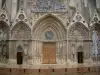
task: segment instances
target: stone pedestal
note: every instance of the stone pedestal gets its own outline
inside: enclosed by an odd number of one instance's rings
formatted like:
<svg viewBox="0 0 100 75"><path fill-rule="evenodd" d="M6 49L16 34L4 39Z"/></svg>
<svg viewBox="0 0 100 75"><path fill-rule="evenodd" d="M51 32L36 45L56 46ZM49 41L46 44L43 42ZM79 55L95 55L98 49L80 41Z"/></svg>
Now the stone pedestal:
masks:
<svg viewBox="0 0 100 75"><path fill-rule="evenodd" d="M16 59L9 59L8 62L8 64L14 65L18 64L17 63Z"/></svg>
<svg viewBox="0 0 100 75"><path fill-rule="evenodd" d="M32 65L33 64L33 60L32 59L28 59L27 62L27 64Z"/></svg>

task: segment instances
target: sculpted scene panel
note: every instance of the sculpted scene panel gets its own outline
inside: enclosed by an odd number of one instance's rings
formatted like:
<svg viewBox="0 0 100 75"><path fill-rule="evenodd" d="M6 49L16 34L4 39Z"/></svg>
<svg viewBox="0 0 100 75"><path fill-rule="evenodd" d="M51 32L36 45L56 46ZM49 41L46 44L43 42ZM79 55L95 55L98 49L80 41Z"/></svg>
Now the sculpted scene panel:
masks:
<svg viewBox="0 0 100 75"><path fill-rule="evenodd" d="M13 30L12 32L12 36L14 40L19 40L17 39L22 40L30 40L31 38L31 30L27 27L29 26L27 26L22 23L21 23L17 25L16 25Z"/></svg>

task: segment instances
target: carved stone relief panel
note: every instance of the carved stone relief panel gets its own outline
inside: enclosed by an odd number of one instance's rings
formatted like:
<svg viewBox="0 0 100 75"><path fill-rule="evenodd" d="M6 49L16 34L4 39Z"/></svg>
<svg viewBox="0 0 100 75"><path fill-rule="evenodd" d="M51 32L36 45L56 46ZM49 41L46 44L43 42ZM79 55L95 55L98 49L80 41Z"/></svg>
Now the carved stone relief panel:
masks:
<svg viewBox="0 0 100 75"><path fill-rule="evenodd" d="M36 0L36 3L35 1L36 4L35 3L32 10L36 12L49 12L49 11L53 12L62 11L62 12L66 9L66 5L64 3L67 1L65 0Z"/></svg>
<svg viewBox="0 0 100 75"><path fill-rule="evenodd" d="M29 28L25 25L21 23L22 24L20 24L16 26L15 27L12 32L12 35L13 39L19 40L17 39L22 40L30 40L31 38L31 32Z"/></svg>
<svg viewBox="0 0 100 75"><path fill-rule="evenodd" d="M41 17L47 14L45 13L32 13L31 18L31 23L33 24Z"/></svg>
<svg viewBox="0 0 100 75"><path fill-rule="evenodd" d="M63 13L53 13L53 15L57 16L65 25L67 23L68 19L67 15L69 15L65 12Z"/></svg>

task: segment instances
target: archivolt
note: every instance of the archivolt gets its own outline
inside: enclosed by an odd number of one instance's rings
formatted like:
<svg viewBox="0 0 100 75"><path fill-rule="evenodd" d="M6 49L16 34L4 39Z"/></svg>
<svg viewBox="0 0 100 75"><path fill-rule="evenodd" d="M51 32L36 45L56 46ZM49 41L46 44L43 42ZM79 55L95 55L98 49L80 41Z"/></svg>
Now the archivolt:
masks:
<svg viewBox="0 0 100 75"><path fill-rule="evenodd" d="M12 37L14 39L19 39L24 40L28 39L26 40L30 39L31 39L31 30L29 26L25 23L21 21L22 22L19 22L13 27L11 31Z"/></svg>
<svg viewBox="0 0 100 75"><path fill-rule="evenodd" d="M33 29L33 39L39 39L40 36L41 38L41 36L44 32L46 30L50 28L56 33L57 40L58 39L65 39L66 35L66 30L62 23L56 18L51 15L47 16L42 19L37 23L36 24L34 28Z"/></svg>
<svg viewBox="0 0 100 75"><path fill-rule="evenodd" d="M68 33L70 35L71 30L76 30L80 32L83 36L84 36L88 35L87 36L89 35L89 30L86 26L79 22L76 23L70 27L69 26Z"/></svg>

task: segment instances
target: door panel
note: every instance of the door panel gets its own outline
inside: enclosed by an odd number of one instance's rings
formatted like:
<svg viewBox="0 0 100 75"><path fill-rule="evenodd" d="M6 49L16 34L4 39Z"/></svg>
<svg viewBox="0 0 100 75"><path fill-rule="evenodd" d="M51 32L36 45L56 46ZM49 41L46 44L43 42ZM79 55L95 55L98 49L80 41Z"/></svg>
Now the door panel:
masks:
<svg viewBox="0 0 100 75"><path fill-rule="evenodd" d="M83 52L78 52L78 63L83 63Z"/></svg>
<svg viewBox="0 0 100 75"><path fill-rule="evenodd" d="M48 42L50 43L43 43L43 52L42 50L43 54L43 61L42 59L44 65L45 64L55 64L56 62L56 43Z"/></svg>
<svg viewBox="0 0 100 75"><path fill-rule="evenodd" d="M22 64L23 63L23 59L22 52L17 52L17 64Z"/></svg>

